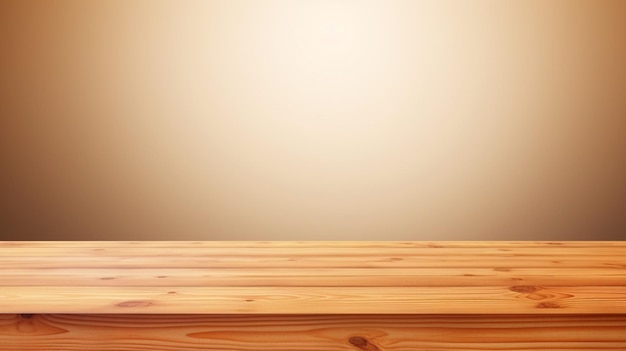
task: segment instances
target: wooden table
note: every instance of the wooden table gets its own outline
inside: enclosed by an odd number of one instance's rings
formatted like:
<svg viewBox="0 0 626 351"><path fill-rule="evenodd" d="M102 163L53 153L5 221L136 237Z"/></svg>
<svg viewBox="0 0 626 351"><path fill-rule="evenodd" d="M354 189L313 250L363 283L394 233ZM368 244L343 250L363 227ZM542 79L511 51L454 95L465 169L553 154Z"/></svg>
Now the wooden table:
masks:
<svg viewBox="0 0 626 351"><path fill-rule="evenodd" d="M183 242L0 242L0 351L46 351L185 351L208 350L233 351L344 351L579 350L626 350L626 242Z"/></svg>

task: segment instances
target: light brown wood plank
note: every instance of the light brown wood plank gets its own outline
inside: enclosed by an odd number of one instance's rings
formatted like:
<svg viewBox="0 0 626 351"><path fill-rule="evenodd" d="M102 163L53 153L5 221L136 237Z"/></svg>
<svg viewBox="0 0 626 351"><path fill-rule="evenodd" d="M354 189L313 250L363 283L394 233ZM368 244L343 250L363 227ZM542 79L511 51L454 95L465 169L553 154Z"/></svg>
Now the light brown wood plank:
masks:
<svg viewBox="0 0 626 351"><path fill-rule="evenodd" d="M5 286L0 288L0 310L4 313L198 313L225 314L309 314L322 313L345 314L485 314L531 314L535 313L556 314L626 314L626 288L606 286L543 287L514 285L507 287L478 286L456 287L237 287L111 287Z"/></svg>
<svg viewBox="0 0 626 351"><path fill-rule="evenodd" d="M534 315L450 315L446 316L432 315L411 316L393 315L310 315L305 316L283 315L234 315L221 316L201 315L153 315L49 314L26 316L6 314L0 316L0 351L81 351L88 350L111 351L317 351L466 351L474 350L509 351L622 351L626 349L626 315L566 315L556 316Z"/></svg>
<svg viewBox="0 0 626 351"><path fill-rule="evenodd" d="M69 268L44 268L40 269L13 269L0 271L0 286L109 286L279 286L355 286L370 287L385 286L389 287L430 286L487 286L528 285L577 286L626 286L626 268L561 268L557 269L535 268L377 268L304 268L295 270L282 268L215 268L211 269L173 268L156 269L98 268L91 269Z"/></svg>
<svg viewBox="0 0 626 351"><path fill-rule="evenodd" d="M626 313L626 243L589 243L589 247L566 247L555 242L531 243L537 247L509 246L496 242L479 243L437 242L421 243L391 242L389 247L370 246L373 242L353 243L341 242L334 248L327 242L308 245L304 243L211 243L183 242L175 249L164 246L175 242L91 243L94 247L75 242L37 242L31 248L25 242L5 243L0 249L0 313L25 313L24 308L36 313L253 313L378 313L443 313L539 313L551 314L586 313Z"/></svg>
<svg viewBox="0 0 626 351"><path fill-rule="evenodd" d="M546 247L541 249L533 248L504 248L500 247L478 248L392 248L346 247L294 248L284 247L201 247L173 248L111 247L104 245L100 247L91 248L77 247L0 247L0 257L75 257L145 257L149 256L168 257L273 257L315 257L324 256L330 259L334 257L358 257L364 259L377 257L381 255L401 257L446 258L481 258L485 257L506 259L519 257L544 258L562 257L571 258L591 258L600 256L616 258L623 258L626 265L626 247L596 247L580 248Z"/></svg>
<svg viewBox="0 0 626 351"><path fill-rule="evenodd" d="M468 256L464 257L448 256L412 256L400 257L396 255L389 255L382 250L375 255L367 256L303 256L293 255L253 256L187 256L183 254L172 257L148 256L130 256L106 257L88 256L78 257L56 256L16 256L8 257L0 256L0 267L4 269L35 268L291 268L374 268L378 267L399 268L405 267L432 268L455 268L459 267L476 268L626 268L626 256L587 256L583 257L571 256L535 257L522 256L511 257Z"/></svg>

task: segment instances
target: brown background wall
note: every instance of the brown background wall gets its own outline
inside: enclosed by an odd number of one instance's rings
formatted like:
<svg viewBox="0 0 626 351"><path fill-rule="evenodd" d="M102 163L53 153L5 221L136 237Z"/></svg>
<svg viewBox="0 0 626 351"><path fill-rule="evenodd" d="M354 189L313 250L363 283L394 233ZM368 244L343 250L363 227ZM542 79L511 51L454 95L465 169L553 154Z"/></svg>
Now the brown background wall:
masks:
<svg viewBox="0 0 626 351"><path fill-rule="evenodd" d="M383 1L239 1L19 1L0 1L0 239L97 240L153 240L178 239L201 240L564 240L626 239L626 1L533 0Z"/></svg>

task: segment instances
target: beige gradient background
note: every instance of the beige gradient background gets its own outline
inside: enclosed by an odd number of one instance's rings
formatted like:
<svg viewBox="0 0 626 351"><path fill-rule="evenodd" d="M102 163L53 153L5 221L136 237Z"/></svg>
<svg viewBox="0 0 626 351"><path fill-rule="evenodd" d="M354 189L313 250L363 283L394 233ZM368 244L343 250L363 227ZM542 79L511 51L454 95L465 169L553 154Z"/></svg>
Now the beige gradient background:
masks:
<svg viewBox="0 0 626 351"><path fill-rule="evenodd" d="M0 240L626 240L626 1L535 0L375 1L338 0L98 1L0 1Z"/></svg>

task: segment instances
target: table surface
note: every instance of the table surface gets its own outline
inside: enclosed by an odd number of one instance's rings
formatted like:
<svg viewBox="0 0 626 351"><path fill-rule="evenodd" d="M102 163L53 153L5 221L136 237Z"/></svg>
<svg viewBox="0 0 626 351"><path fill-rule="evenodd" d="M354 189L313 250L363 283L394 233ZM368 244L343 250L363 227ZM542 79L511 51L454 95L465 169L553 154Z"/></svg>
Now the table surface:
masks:
<svg viewBox="0 0 626 351"><path fill-rule="evenodd" d="M212 314L528 314L626 314L626 242L419 242L331 242L327 241L293 242L138 241L134 242L106 241L78 241L36 242L0 241L0 313L55 313Z"/></svg>

